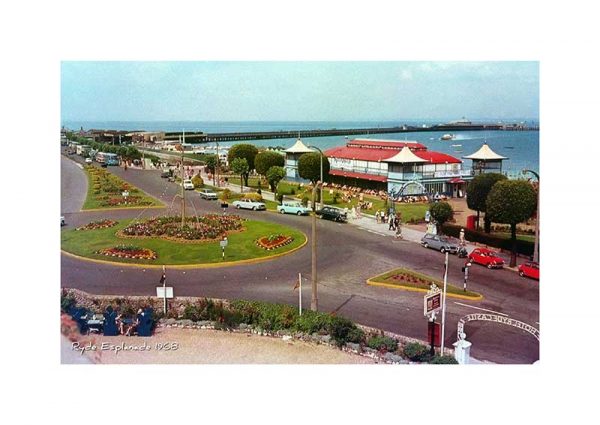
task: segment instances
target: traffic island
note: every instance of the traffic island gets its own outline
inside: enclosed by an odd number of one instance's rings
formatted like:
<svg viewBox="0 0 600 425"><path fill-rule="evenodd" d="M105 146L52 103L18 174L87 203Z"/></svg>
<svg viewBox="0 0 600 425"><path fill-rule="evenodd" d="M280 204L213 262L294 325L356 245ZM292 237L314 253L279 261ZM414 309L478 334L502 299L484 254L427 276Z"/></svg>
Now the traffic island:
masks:
<svg viewBox="0 0 600 425"><path fill-rule="evenodd" d="M424 274L419 273L405 268L398 268L368 279L366 284L376 286L381 286L427 293L433 283L442 289L444 285L443 281ZM484 297L476 292L470 291L466 291L447 282L447 296L450 297L472 300L480 300Z"/></svg>
<svg viewBox="0 0 600 425"><path fill-rule="evenodd" d="M178 228L172 218L166 217L134 222L122 221L112 227L93 228L85 231L69 230L61 232L61 247L64 253L93 261L134 265L148 267L177 266L193 268L215 267L263 261L294 252L306 244L307 238L305 234L293 228L273 223L250 220L235 219L231 216L205 217L189 217L184 228ZM122 256L107 257L104 253L112 248L131 245L140 250L147 250L153 253L153 258L129 258ZM256 244L267 235L285 235L288 243L280 245L275 249L267 250ZM224 237L228 241L225 249L220 245ZM162 221L162 227L156 224Z"/></svg>

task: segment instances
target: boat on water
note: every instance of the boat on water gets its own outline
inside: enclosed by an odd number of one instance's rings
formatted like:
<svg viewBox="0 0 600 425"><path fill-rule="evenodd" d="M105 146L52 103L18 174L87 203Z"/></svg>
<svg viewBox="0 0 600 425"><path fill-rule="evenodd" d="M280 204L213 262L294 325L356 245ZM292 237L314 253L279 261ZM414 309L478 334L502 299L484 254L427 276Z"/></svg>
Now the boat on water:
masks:
<svg viewBox="0 0 600 425"><path fill-rule="evenodd" d="M514 147L512 146L506 146L503 148L508 149L514 149Z"/></svg>
<svg viewBox="0 0 600 425"><path fill-rule="evenodd" d="M453 144L450 146L455 147L462 147L462 144Z"/></svg>
<svg viewBox="0 0 600 425"><path fill-rule="evenodd" d="M445 134L439 139L444 140L452 140L454 137L454 135L452 134Z"/></svg>

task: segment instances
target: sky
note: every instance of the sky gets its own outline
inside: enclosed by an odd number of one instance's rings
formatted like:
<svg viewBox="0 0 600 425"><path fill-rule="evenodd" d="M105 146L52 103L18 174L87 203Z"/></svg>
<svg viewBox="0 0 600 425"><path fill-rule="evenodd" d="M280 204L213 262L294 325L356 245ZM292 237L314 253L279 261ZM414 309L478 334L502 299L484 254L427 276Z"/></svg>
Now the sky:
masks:
<svg viewBox="0 0 600 425"><path fill-rule="evenodd" d="M324 62L114 62L62 61L61 66L61 121L392 121L402 119L457 119L463 117L470 119L539 119L539 62Z"/></svg>

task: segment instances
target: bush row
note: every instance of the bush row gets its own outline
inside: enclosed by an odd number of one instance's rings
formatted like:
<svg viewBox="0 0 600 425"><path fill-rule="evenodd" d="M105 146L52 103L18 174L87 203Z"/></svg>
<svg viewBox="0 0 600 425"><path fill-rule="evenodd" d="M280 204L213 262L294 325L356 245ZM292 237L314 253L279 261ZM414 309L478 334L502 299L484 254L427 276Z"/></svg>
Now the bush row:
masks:
<svg viewBox="0 0 600 425"><path fill-rule="evenodd" d="M465 239L471 242L478 242L486 245L511 251L512 249L512 241L509 239L502 238L492 235L464 228L465 235ZM533 255L534 243L529 241L519 240L516 241L517 253L527 256ZM455 237L459 237L460 229L463 227L450 224L444 224L442 227L442 232L446 235Z"/></svg>

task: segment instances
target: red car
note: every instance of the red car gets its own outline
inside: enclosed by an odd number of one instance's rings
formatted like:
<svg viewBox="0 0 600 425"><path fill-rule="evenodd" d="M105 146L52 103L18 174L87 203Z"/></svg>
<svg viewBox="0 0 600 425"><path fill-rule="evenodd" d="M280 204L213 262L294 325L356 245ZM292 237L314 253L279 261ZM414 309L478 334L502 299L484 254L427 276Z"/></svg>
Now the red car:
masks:
<svg viewBox="0 0 600 425"><path fill-rule="evenodd" d="M485 266L490 269L495 268L501 268L504 266L504 262L502 258L498 257L496 253L488 249L484 248L476 248L470 253L468 257L469 261L477 263Z"/></svg>
<svg viewBox="0 0 600 425"><path fill-rule="evenodd" d="M539 280L539 264L535 262L528 262L521 264L518 268L520 277L526 277L524 276L534 279Z"/></svg>

